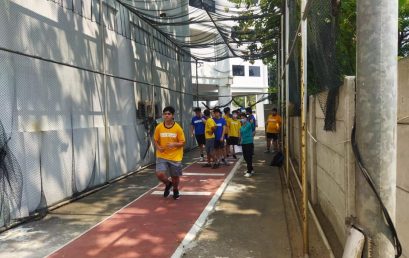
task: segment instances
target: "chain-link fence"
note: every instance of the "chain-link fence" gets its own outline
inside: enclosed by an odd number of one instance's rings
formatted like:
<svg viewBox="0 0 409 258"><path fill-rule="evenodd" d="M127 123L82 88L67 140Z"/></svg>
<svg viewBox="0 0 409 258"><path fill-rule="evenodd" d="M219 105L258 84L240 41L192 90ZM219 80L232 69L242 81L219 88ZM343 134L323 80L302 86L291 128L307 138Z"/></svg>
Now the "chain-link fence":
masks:
<svg viewBox="0 0 409 258"><path fill-rule="evenodd" d="M36 1L14 0L0 0L0 100L2 104L0 119L0 227L9 225L11 220L23 218L46 210L49 206L82 193L153 162L154 154L151 138L156 118L160 117L162 108L167 105L173 105L177 111L176 118L187 132L193 99L191 77L191 57L159 32L115 1L104 0L102 7L99 0L42 0ZM193 141L187 137L187 149L193 145Z"/></svg>
<svg viewBox="0 0 409 258"><path fill-rule="evenodd" d="M307 7L307 56L308 94L318 94L318 98L325 117L325 130L335 130L335 119L338 97L338 90L342 83L342 77L338 61L339 63L337 48L338 32L339 2L335 1L317 0L309 0ZM299 29L300 17L300 7L296 1L288 1L289 19L289 44L290 48L289 71L289 82L290 92L289 99L293 107L291 115L300 116L300 106L301 102L300 87L300 39Z"/></svg>

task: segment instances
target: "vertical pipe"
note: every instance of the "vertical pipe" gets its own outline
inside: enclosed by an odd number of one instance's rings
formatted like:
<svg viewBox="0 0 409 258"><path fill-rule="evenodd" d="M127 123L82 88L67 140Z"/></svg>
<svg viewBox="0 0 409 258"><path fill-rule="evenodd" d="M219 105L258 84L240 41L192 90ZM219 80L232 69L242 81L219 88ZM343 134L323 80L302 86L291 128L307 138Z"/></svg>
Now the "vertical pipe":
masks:
<svg viewBox="0 0 409 258"><path fill-rule="evenodd" d="M181 66L181 61L183 57L183 56L180 49L178 49L178 73L179 91L179 112L180 124L183 128L183 110L184 112L183 103L183 96L182 83Z"/></svg>
<svg viewBox="0 0 409 258"><path fill-rule="evenodd" d="M198 76L198 60L196 60L196 97L197 107L199 107L199 91Z"/></svg>
<svg viewBox="0 0 409 258"><path fill-rule="evenodd" d="M277 41L277 45L276 62L276 66L277 72L276 70L277 78L276 84L277 86L277 99L278 99L276 108L277 108L279 112L282 110L280 109L282 100L281 95L281 88L280 81L281 83L280 75L281 77L280 64L280 59L281 61L280 52L280 43L281 42ZM281 116L281 113L280 114Z"/></svg>
<svg viewBox="0 0 409 258"><path fill-rule="evenodd" d="M280 115L283 116L284 112L284 102L285 104L284 96L285 98L284 80L282 76L284 71L284 63L285 59L284 54L284 17L285 16L281 15L281 30L280 49L280 72L280 76L281 100L280 111ZM281 136L285 135L284 134L283 126L281 127L282 129Z"/></svg>
<svg viewBox="0 0 409 258"><path fill-rule="evenodd" d="M288 61L289 55L289 7L288 9L289 0L285 0L285 26L284 30L285 34L285 83L286 90L285 88L285 94L286 98L285 103L286 106L285 110L285 149L286 155L285 153L286 161L286 175L287 183L288 185L290 172L289 153L289 124L290 126L289 119L290 119L289 115L289 59Z"/></svg>
<svg viewBox="0 0 409 258"><path fill-rule="evenodd" d="M300 54L301 64L300 68L301 74L301 140L301 166L302 188L302 203L303 237L303 251L305 256L308 256L309 250L308 227L308 196L307 173L307 152L306 148L307 140L307 127L306 123L307 111L307 19L302 19L301 22L301 56ZM301 0L301 17L305 16L304 15L306 4L308 0Z"/></svg>
<svg viewBox="0 0 409 258"><path fill-rule="evenodd" d="M103 0L99 0L100 24L101 49L102 74L103 72L102 79L103 88L104 96L104 128L105 142L104 147L105 155L106 177L106 181L107 183L110 179L109 172L109 132L108 109L108 97L106 80L105 57L105 32L103 12Z"/></svg>
<svg viewBox="0 0 409 258"><path fill-rule="evenodd" d="M362 162L368 171L383 202L393 221L395 220L396 202L396 167L397 127L397 68L398 0L359 0L357 4L357 73L356 134L357 144L362 156ZM375 258L394 257L394 248L391 242L391 232L386 224L379 204L362 175L357 174L357 214L359 221L373 241L371 256Z"/></svg>

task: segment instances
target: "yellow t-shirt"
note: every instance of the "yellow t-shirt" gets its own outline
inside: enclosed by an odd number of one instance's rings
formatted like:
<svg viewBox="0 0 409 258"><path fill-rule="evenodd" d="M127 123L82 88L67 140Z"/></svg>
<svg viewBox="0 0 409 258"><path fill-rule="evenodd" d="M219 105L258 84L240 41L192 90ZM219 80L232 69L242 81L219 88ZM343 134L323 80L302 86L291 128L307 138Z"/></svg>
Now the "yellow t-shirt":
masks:
<svg viewBox="0 0 409 258"><path fill-rule="evenodd" d="M210 139L215 138L214 131L213 132L212 127L216 127L216 124L212 118L211 117L207 119L205 125L205 137L206 139Z"/></svg>
<svg viewBox="0 0 409 258"><path fill-rule="evenodd" d="M228 124L229 121L233 119L229 116L227 115L225 115L222 117L226 120L226 124Z"/></svg>
<svg viewBox="0 0 409 258"><path fill-rule="evenodd" d="M269 133L280 133L280 128L282 120L280 116L278 115L272 116L274 115L270 114L267 119L267 123L266 132Z"/></svg>
<svg viewBox="0 0 409 258"><path fill-rule="evenodd" d="M180 125L175 122L173 126L170 128L165 127L164 123L160 123L155 129L154 135L154 139L161 147L165 148L164 152L156 151L156 157L161 158L172 161L181 161L183 157L183 146L179 147L168 148L166 144L173 142L185 142L185 138L183 130Z"/></svg>
<svg viewBox="0 0 409 258"><path fill-rule="evenodd" d="M227 122L228 124L228 136L231 137L239 137L240 127L241 129L241 124L240 120L237 120L231 119Z"/></svg>

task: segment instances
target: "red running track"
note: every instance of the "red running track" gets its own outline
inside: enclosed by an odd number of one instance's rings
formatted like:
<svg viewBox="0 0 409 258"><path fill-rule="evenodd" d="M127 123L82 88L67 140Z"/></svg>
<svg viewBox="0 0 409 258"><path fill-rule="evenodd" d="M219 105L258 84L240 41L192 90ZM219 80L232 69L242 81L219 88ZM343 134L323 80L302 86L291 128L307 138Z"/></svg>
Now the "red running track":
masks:
<svg viewBox="0 0 409 258"><path fill-rule="evenodd" d="M52 258L63 257L95 257L124 258L147 257L151 258L162 257L171 257L189 231L235 165L231 161L230 166L222 166L217 169L202 168L200 164L195 163L184 169L184 173L202 173L211 174L215 173L223 175L184 175L181 179L180 189L181 195L180 200L174 200L171 196L164 198L162 194L153 194L154 190L163 193L163 185L158 185L108 218L48 256ZM210 195L183 195L183 192L205 192Z"/></svg>

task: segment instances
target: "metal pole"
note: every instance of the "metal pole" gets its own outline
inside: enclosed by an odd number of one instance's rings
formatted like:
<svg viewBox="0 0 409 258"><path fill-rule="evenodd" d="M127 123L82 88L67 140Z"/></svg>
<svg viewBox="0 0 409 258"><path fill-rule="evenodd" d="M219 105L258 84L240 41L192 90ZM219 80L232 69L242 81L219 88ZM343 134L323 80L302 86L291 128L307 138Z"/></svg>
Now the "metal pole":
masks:
<svg viewBox="0 0 409 258"><path fill-rule="evenodd" d="M396 202L396 173L397 121L397 68L398 0L359 0L357 4L357 88L356 119L356 132L357 144L362 157L362 162L368 171L374 182L375 188L378 192L393 221L395 220ZM395 253L391 240L391 232L386 224L379 204L369 186L361 174L357 173L356 191L357 211L358 220L373 241L371 257L375 258L394 257Z"/></svg>
<svg viewBox="0 0 409 258"><path fill-rule="evenodd" d="M302 203L303 237L303 248L304 256L308 257L309 250L308 227L308 196L307 173L307 152L306 148L307 140L307 126L306 122L307 112L307 19L301 19L301 53L300 57L301 61L301 104L301 166L302 188ZM305 8L308 0L301 0L301 17L304 17Z"/></svg>
<svg viewBox="0 0 409 258"><path fill-rule="evenodd" d="M178 78L180 94L179 97L179 113L180 123L182 127L183 125L183 114L184 110L183 105L183 96L184 98L182 91L183 93L182 87L182 83L181 66L181 60L183 60L183 56L181 59L182 52L181 54L181 50L180 53L178 48Z"/></svg>
<svg viewBox="0 0 409 258"><path fill-rule="evenodd" d="M197 107L199 107L199 91L198 76L198 60L196 60L196 86L197 90L196 88L196 93Z"/></svg>
<svg viewBox="0 0 409 258"><path fill-rule="evenodd" d="M285 102L284 98L285 94L284 95L285 90L284 86L284 80L282 76L284 69L284 58L285 60L284 51L284 17L285 16L281 15L281 29L280 48L280 77L281 99L280 112L280 116L284 117L284 105L283 105ZM284 128L285 127L281 126L281 135L280 140L282 141L284 140L283 135L284 137ZM283 141L280 145L281 148L283 148Z"/></svg>
<svg viewBox="0 0 409 258"><path fill-rule="evenodd" d="M280 43L281 42L277 41L277 51L276 58L277 80L276 85L277 83L277 100L278 98L277 104L277 108L280 112L282 110L280 109L282 100L281 97L281 92L282 92L280 83L281 81L280 76L281 78L280 63L280 59L281 61L280 54Z"/></svg>
<svg viewBox="0 0 409 258"><path fill-rule="evenodd" d="M285 62L285 94L286 98L285 103L286 106L285 111L285 149L286 155L285 153L286 161L286 173L287 185L289 181L290 170L289 155L289 124L290 126L289 119L290 119L289 114L289 62ZM288 4L289 0L286 0L285 7L285 26L284 30L285 34L285 60L288 60L289 56L289 11Z"/></svg>
<svg viewBox="0 0 409 258"><path fill-rule="evenodd" d="M104 30L105 30L104 26L103 7L103 0L99 0L100 22L101 47L101 51L102 73L102 78L104 97L104 129L105 141L104 148L105 154L106 178L106 182L110 181L109 170L109 132L108 109L108 97L106 80L105 57L105 35Z"/></svg>

